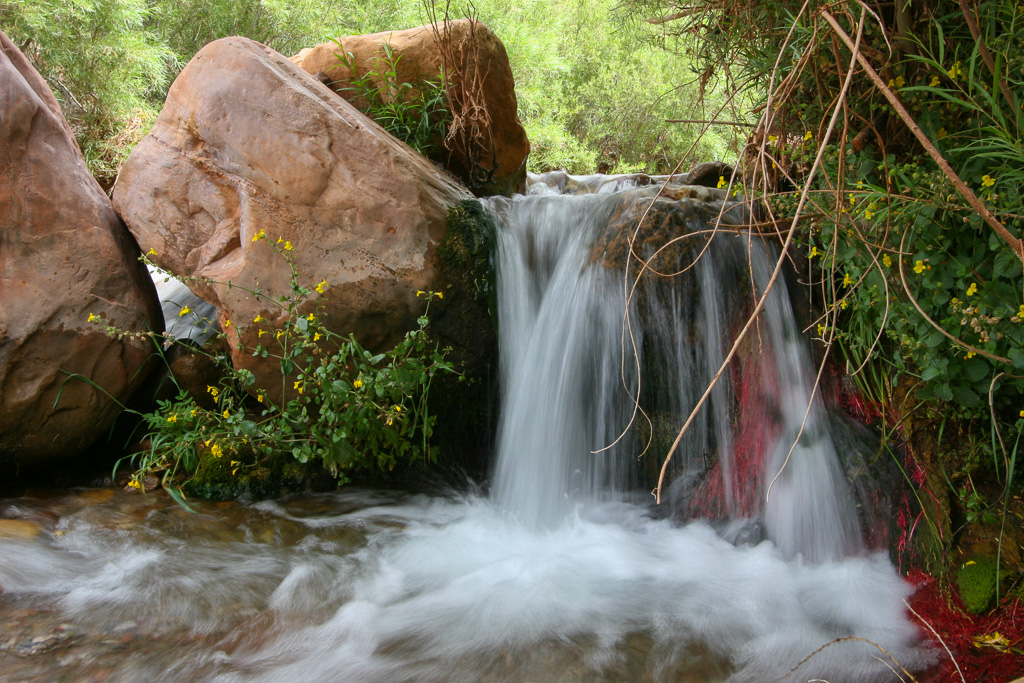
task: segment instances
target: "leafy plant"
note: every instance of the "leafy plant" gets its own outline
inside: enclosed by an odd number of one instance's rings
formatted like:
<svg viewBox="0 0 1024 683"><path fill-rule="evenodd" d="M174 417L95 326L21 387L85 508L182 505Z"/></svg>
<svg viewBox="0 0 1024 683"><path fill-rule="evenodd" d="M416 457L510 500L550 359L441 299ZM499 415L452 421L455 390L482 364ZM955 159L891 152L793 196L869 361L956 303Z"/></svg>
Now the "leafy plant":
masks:
<svg viewBox="0 0 1024 683"><path fill-rule="evenodd" d="M372 58L373 67L365 70L355 63L354 55L345 52L340 42L334 40L341 50L335 54L353 76L342 90L351 92L365 104L365 113L396 137L412 147L424 156L431 157L444 152L443 144L451 116L446 100L446 78L442 71L436 79L422 79L413 84L400 79L397 69L402 56L395 54L390 44L385 40L381 45L383 56Z"/></svg>
<svg viewBox="0 0 1024 683"><path fill-rule="evenodd" d="M234 478L262 469L272 458L286 453L300 463L317 462L344 484L350 471L369 468L389 470L401 463L432 460L429 442L436 419L429 411L429 393L432 381L440 373L458 373L446 359L447 350L430 343L427 332L430 301L444 297L441 292L417 292L425 298L425 309L417 324L391 351L375 354L363 348L352 335L344 337L324 327L316 313L299 314L300 305L319 300L327 283L305 286L291 256L292 243L280 240L272 246L291 268L290 293L276 298L256 289L245 292L286 312L285 322L275 330L260 328L259 337L269 339L248 350L253 356L278 359L281 375L281 400L276 403L248 369L233 369L227 356L198 349L216 359L225 377L217 386L207 386L206 406L181 389L174 399L160 401L157 410L141 415L147 429L145 450L127 458L136 468L130 485L141 489L147 476L160 474L165 488L173 490L194 473L204 459L222 460ZM154 337L159 353L173 341ZM183 307L180 316L196 316L188 307ZM126 334L106 325L108 334ZM90 315L90 320L102 325L102 320ZM255 239L266 240L264 230ZM254 322L267 323L261 315Z"/></svg>

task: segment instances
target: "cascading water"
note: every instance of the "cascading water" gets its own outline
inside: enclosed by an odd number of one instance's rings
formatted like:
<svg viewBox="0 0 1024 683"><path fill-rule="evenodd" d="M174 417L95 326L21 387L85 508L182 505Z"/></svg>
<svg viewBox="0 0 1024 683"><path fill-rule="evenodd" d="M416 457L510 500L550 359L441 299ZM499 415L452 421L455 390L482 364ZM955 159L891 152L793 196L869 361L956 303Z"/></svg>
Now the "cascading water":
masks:
<svg viewBox="0 0 1024 683"><path fill-rule="evenodd" d="M907 668L920 670L934 659L902 606L909 589L883 555L861 548L851 501L806 360L808 354L779 281L735 371L725 375L679 448L668 497L673 516L652 514L646 491L653 473L635 457L652 437L656 447L644 459L660 457L726 355L733 332L767 282L775 256L756 239L720 232L686 276L666 278L645 274L629 305L627 234L654 191L564 196L538 185L533 195L492 202L498 225L503 404L492 494L434 498L353 491L250 504L192 503L200 514L190 515L162 497L90 492L0 501L0 518L18 518L39 533L0 534L0 623L9 624L0 644L0 670L15 680L448 682L453 681L764 681L785 680L896 681L875 642ZM665 273L688 265L707 242L706 223L720 212L721 203L693 200L687 229L680 232L675 209L650 216L651 225L667 229L638 235L636 252L647 255L674 235L689 235L651 264ZM633 395L646 410L630 429ZM706 514L722 521L679 521ZM596 181L579 184L592 190L610 187ZM782 470L765 505L767 485Z"/></svg>

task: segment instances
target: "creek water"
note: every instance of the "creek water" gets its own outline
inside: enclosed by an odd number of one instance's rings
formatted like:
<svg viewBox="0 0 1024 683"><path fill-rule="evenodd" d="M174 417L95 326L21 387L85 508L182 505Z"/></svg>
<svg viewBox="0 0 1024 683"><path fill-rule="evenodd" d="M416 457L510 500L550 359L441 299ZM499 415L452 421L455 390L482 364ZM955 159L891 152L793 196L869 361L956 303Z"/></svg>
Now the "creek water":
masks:
<svg viewBox="0 0 1024 683"><path fill-rule="evenodd" d="M632 199L649 202L654 192L594 182L586 196L567 196L537 182L529 195L490 202L498 227L498 307L501 335L502 410L491 489L434 496L355 490L250 503L198 503L192 515L161 494L142 496L106 489L30 494L0 503L0 613L0 679L7 681L646 681L899 680L879 646L908 669L924 669L934 658L902 604L910 590L882 553L866 549L859 526L857 488L849 485L824 406L815 396L807 343L797 328L783 282L769 295L743 375L727 374L679 449L663 507L649 502L650 467L636 457L648 440L671 439L725 356L738 315L767 285L774 262L771 247L734 232L701 237L707 216L734 210L719 199L692 199L694 238L652 266L689 271L679 278L647 277L634 292L621 230L608 234ZM645 407L632 428L633 396ZM781 469L765 505L767 486Z"/></svg>

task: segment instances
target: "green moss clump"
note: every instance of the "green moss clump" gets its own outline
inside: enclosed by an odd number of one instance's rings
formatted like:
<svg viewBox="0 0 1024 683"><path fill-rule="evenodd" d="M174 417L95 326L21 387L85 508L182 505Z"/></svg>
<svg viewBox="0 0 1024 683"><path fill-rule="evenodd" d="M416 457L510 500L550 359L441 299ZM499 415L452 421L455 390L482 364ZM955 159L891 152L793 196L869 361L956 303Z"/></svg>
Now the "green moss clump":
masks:
<svg viewBox="0 0 1024 683"><path fill-rule="evenodd" d="M990 558L982 556L974 556L966 561L957 571L955 576L960 595L968 611L976 614L984 612L992 604L996 591L996 566L994 561Z"/></svg>
<svg viewBox="0 0 1024 683"><path fill-rule="evenodd" d="M475 293L478 300L486 302L493 314L494 285L495 277L491 255L495 247L496 226L493 219L478 200L466 199L450 209L446 219L446 234L439 244L437 252L441 265L455 285L466 291Z"/></svg>

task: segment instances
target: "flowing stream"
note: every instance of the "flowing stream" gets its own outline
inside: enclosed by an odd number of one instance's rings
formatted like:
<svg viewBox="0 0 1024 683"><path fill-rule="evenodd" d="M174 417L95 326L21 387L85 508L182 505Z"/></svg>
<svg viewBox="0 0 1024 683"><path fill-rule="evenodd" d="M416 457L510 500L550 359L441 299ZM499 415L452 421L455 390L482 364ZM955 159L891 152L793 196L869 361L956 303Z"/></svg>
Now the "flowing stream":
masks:
<svg viewBox="0 0 1024 683"><path fill-rule="evenodd" d="M899 681L881 647L907 669L922 670L935 659L902 604L910 590L882 553L864 547L856 488L849 485L825 408L816 397L808 344L796 326L783 280L776 280L740 371L725 374L675 455L664 505L655 508L648 493L665 450L729 350L738 322L770 280L776 259L770 247L737 233L703 234L708 216L739 211L707 197L675 199L692 234L650 264L661 272L688 269L679 277L644 276L633 290L637 267L628 254L631 208L649 203L656 189L593 182L585 195L563 195L538 182L527 196L489 201L499 226L497 263L503 399L490 495L474 491L432 496L356 490L253 503L200 503L191 515L162 495L138 496L106 488L38 494L0 501L0 679L7 681L736 681ZM650 234L633 247L644 259L665 242ZM649 439L657 448L638 459Z"/></svg>

